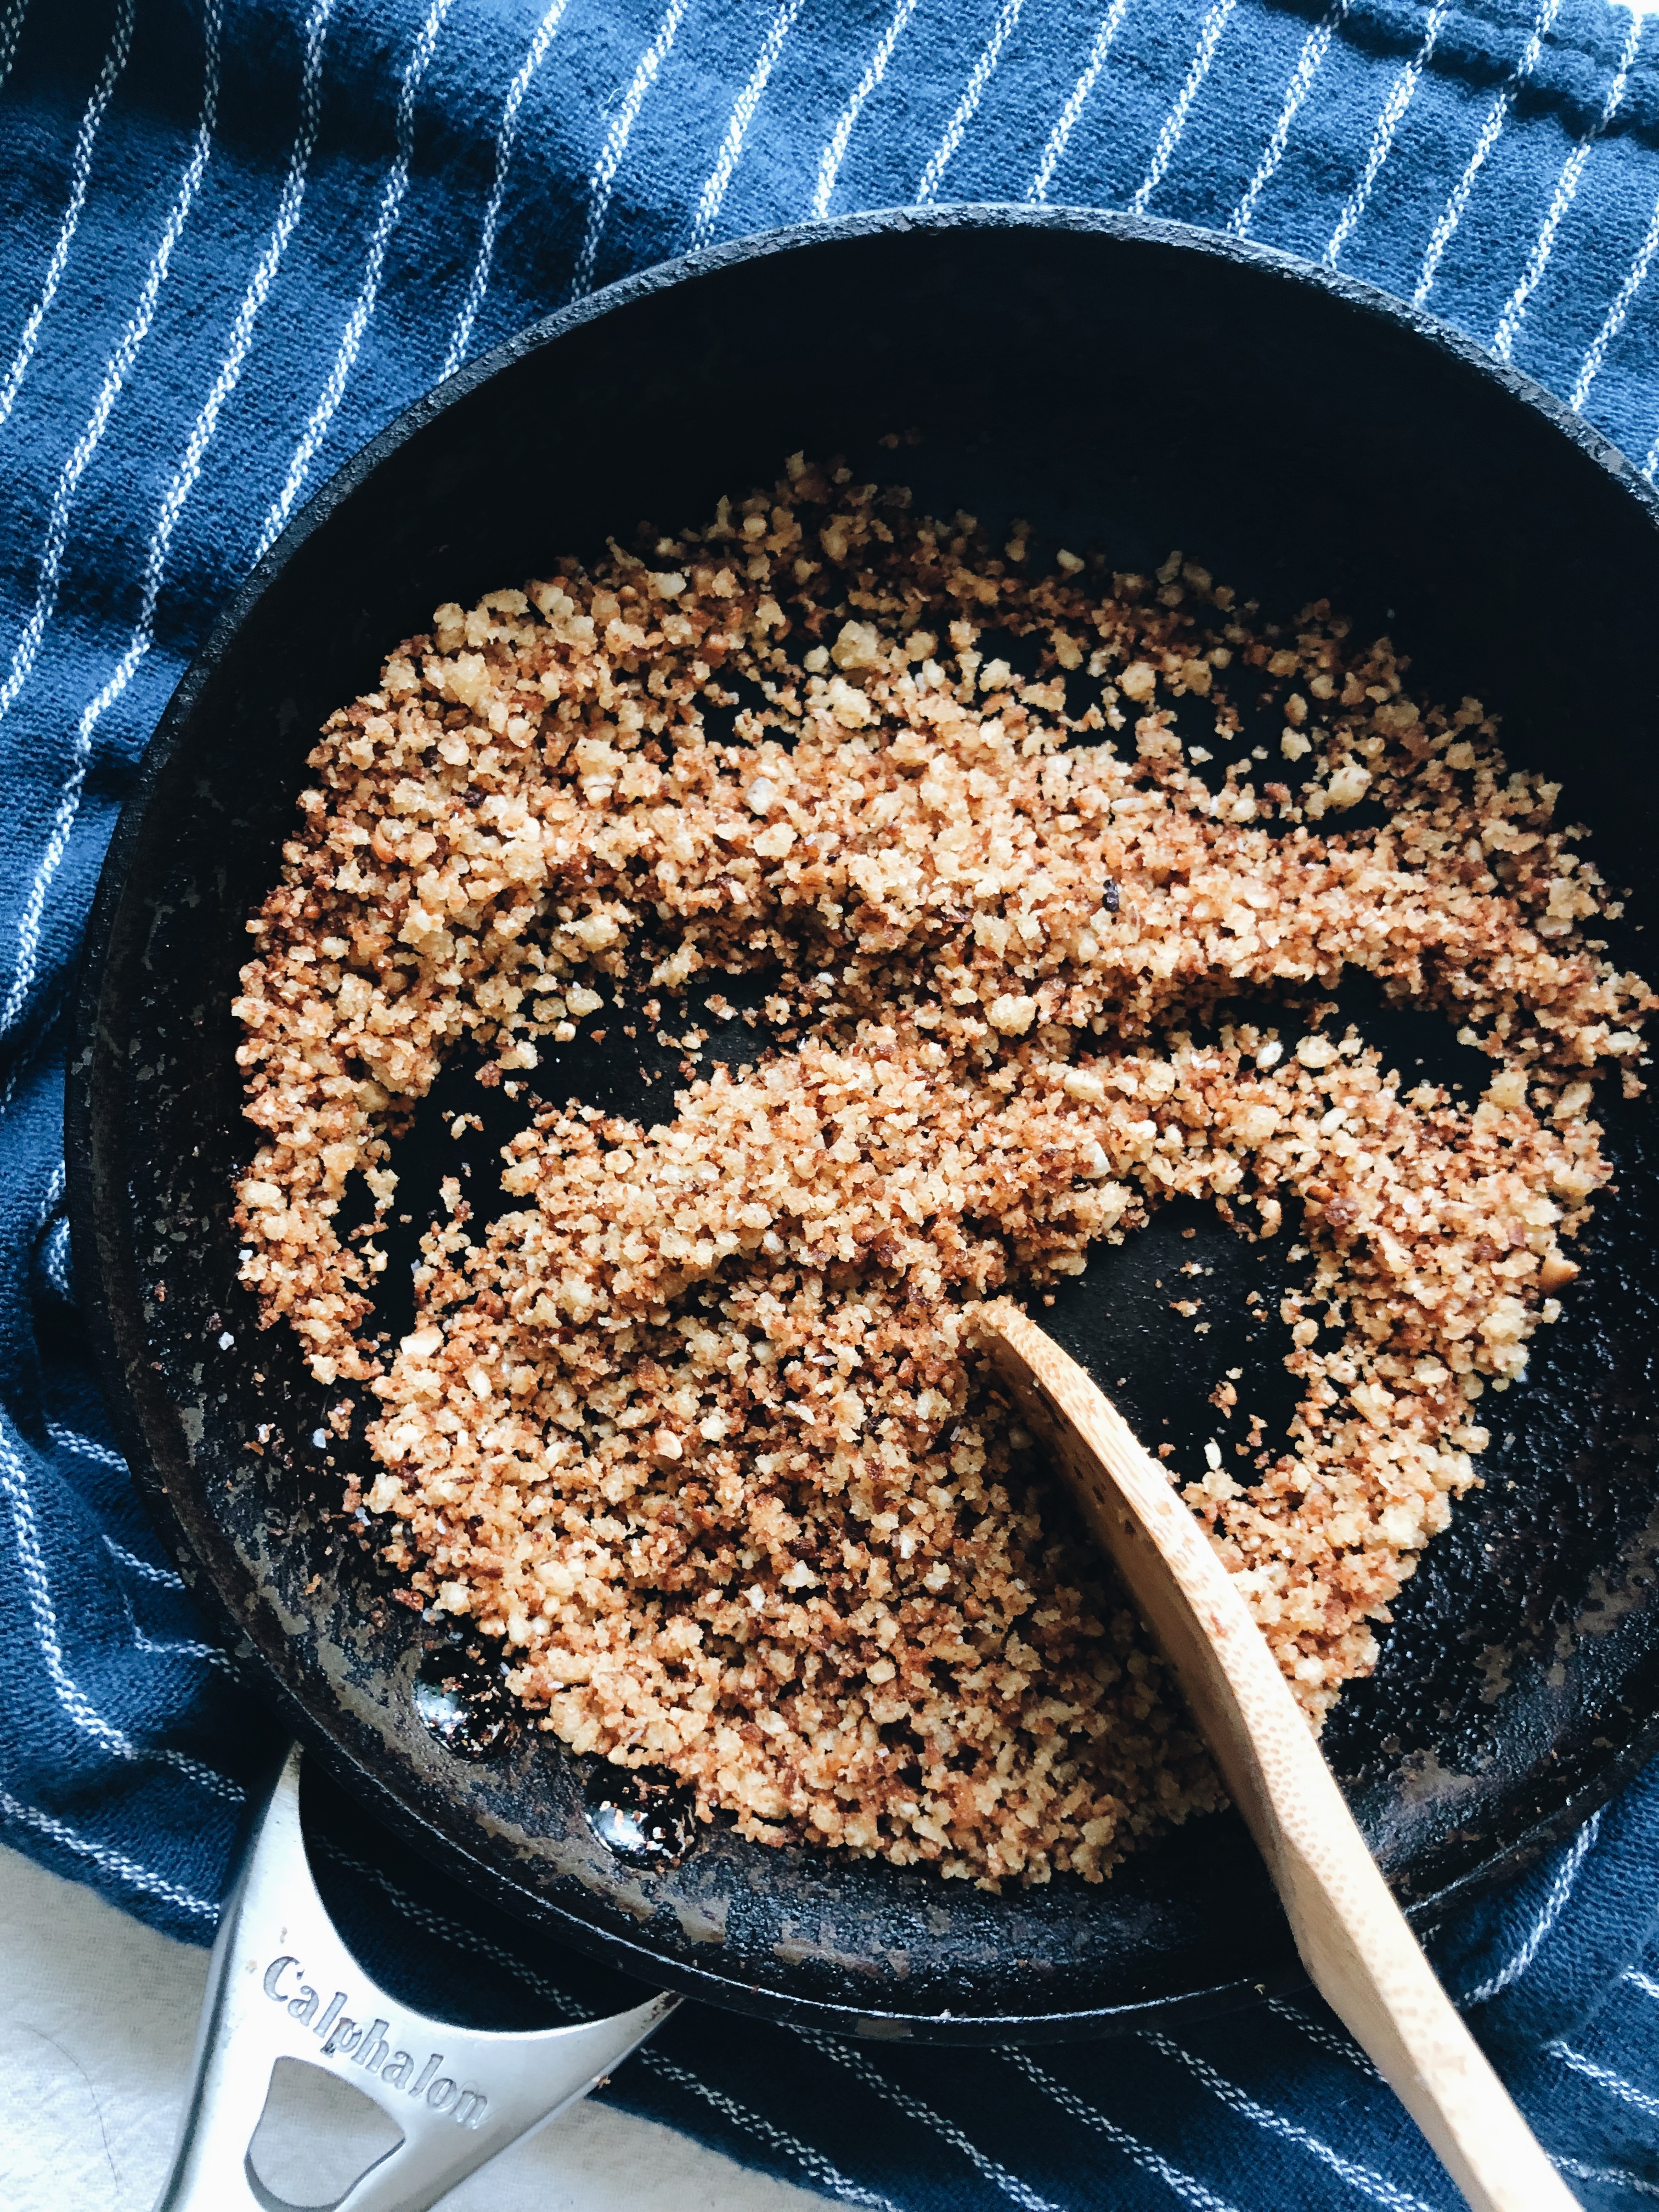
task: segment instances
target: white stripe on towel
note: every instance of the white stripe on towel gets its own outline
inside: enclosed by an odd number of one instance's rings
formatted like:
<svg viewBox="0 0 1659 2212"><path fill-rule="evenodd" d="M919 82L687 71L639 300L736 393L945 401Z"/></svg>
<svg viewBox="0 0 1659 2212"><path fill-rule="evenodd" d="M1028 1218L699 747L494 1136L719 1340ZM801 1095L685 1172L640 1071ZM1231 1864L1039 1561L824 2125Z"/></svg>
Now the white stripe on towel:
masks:
<svg viewBox="0 0 1659 2212"><path fill-rule="evenodd" d="M204 13L203 92L196 130L175 195L145 274L136 304L106 365L94 401L80 434L61 468L51 500L46 533L39 559L34 603L15 647L5 678L0 681L0 720L8 714L33 670L44 634L56 611L74 503L81 483L100 447L118 401L149 333L178 241L193 206L211 154L220 88L221 0L210 0Z"/></svg>
<svg viewBox="0 0 1659 2212"><path fill-rule="evenodd" d="M1146 2032L1140 2039L1189 2069L1222 2103L1262 2130L1294 2143L1323 2164L1352 2188L1392 2212L1436 2212L1436 2209L1375 2171L1339 2152L1308 2130L1261 2104L1200 2058L1162 2034Z"/></svg>
<svg viewBox="0 0 1659 2212"><path fill-rule="evenodd" d="M1106 60L1129 0L1115 0L1097 28L1090 55L1052 131L1025 196L1028 204L1042 204L1046 201L1048 185Z"/></svg>
<svg viewBox="0 0 1659 2212"><path fill-rule="evenodd" d="M1377 2069L1358 2045L1345 2033L1334 2033L1305 2014L1297 2006L1284 1998L1269 1999L1267 2009L1295 2027L1319 2048L1378 2081L1382 2079Z"/></svg>
<svg viewBox="0 0 1659 2212"><path fill-rule="evenodd" d="M127 1463L123 1455L83 1434L48 1419L46 1425L49 1436L63 1449L123 1472L127 1472Z"/></svg>
<svg viewBox="0 0 1659 2212"><path fill-rule="evenodd" d="M1601 2182L1628 2189L1641 2196L1659 2199L1659 2185L1645 2179L1624 2168L1595 2166L1577 2159L1551 2154L1552 2162L1564 2173L1576 2179Z"/></svg>
<svg viewBox="0 0 1659 2212"><path fill-rule="evenodd" d="M1005 46L1018 21L1024 0L1004 0L988 40L981 52L943 135L924 167L914 198L919 206L934 204L945 170L960 146L965 131L975 115Z"/></svg>
<svg viewBox="0 0 1659 2212"><path fill-rule="evenodd" d="M1574 2072L1589 2080L1625 2104L1652 2118L1659 2118L1659 2098L1638 2087L1612 2069L1599 2063L1558 2039L1547 2044L1545 2049Z"/></svg>
<svg viewBox="0 0 1659 2212"><path fill-rule="evenodd" d="M1352 0L1337 0L1304 40L1269 142L1245 192L1228 221L1229 232L1242 238L1248 234L1260 196L1278 170L1285 153L1291 127L1306 99L1314 78L1325 58L1334 33L1347 14Z"/></svg>
<svg viewBox="0 0 1659 2212"><path fill-rule="evenodd" d="M56 1818L18 1800L0 1788L0 1816L33 1830L69 1851L92 1862L125 1886L140 1893L159 1898L210 1924L216 1923L221 1912L218 1905L194 1894L112 1848L94 1842Z"/></svg>
<svg viewBox="0 0 1659 2212"><path fill-rule="evenodd" d="M804 0L782 0L774 16L750 76L736 100L715 163L698 198L690 242L694 251L708 244L746 140L747 134L780 53Z"/></svg>
<svg viewBox="0 0 1659 2212"><path fill-rule="evenodd" d="M3 87L15 60L19 39L31 0L10 0L10 4L0 17L0 88Z"/></svg>
<svg viewBox="0 0 1659 2212"><path fill-rule="evenodd" d="M103 1541L113 1557L144 1580L161 1587L183 1592L185 1587L183 1577L173 1571L149 1561L105 1535Z"/></svg>
<svg viewBox="0 0 1659 2212"><path fill-rule="evenodd" d="M1517 93L1536 66L1543 44L1559 14L1563 0L1543 0L1534 28L1513 73L1492 99L1472 154L1431 236L1413 297L1413 306L1424 306L1435 282L1441 259L1462 219L1477 177L1505 125Z"/></svg>
<svg viewBox="0 0 1659 2212"><path fill-rule="evenodd" d="M1238 2209L1123 2129L1035 2063L1025 2051L1013 2048L1002 2053L1006 2062L1021 2071L1032 2084L1072 2117L1099 2134L1146 2172L1154 2175L1183 2203L1194 2208L1194 2212L1238 2212Z"/></svg>
<svg viewBox="0 0 1659 2212"><path fill-rule="evenodd" d="M239 1785L205 1765L173 1749L142 1747L98 1711L69 1672L24 1462L3 1429L0 1427L0 1492L10 1508L15 1554L31 1613L38 1651L58 1703L73 1724L112 1756L137 1763L152 1759L172 1765L204 1790L231 1802L242 1802L245 1794Z"/></svg>
<svg viewBox="0 0 1659 2212"><path fill-rule="evenodd" d="M239 307L227 352L186 441L185 451L160 507L146 554L139 616L114 671L81 714L51 834L34 874L19 925L17 962L0 1015L0 1036L9 1033L22 1014L38 973L45 903L76 823L96 726L125 691L153 643L155 615L174 528L199 477L223 406L236 386L252 338L254 323L266 299L301 212L319 125L323 46L336 0L315 0L307 24L300 104L301 125L290 156L273 228Z"/></svg>
<svg viewBox="0 0 1659 2212"><path fill-rule="evenodd" d="M79 127L70 163L70 191L41 289L28 313L14 357L0 390L0 426L8 420L34 351L41 325L54 300L85 204L96 138L107 106L130 55L136 0L119 0L110 44Z"/></svg>
<svg viewBox="0 0 1659 2212"><path fill-rule="evenodd" d="M984 2152L954 2123L883 2075L867 2059L838 2039L816 2031L796 2030L801 2039L815 2051L853 2072L868 2088L939 2136L1024 2212L1063 2212L1002 2164Z"/></svg>
<svg viewBox="0 0 1659 2212"><path fill-rule="evenodd" d="M1502 1969L1456 2001L1463 2007L1484 2002L1519 1979L1531 1966L1546 1938L1557 1923L1570 1898L1584 1859L1598 1834L1603 1813L1598 1808L1575 1836L1552 1883L1538 1917L1522 1943Z"/></svg>
<svg viewBox="0 0 1659 2212"><path fill-rule="evenodd" d="M165 1640L152 1638L143 1630L135 1630L135 1647L147 1656L181 1656L203 1662L227 1673L234 1673L234 1665L228 1655L218 1647L197 1640Z"/></svg>
<svg viewBox="0 0 1659 2212"><path fill-rule="evenodd" d="M896 43L915 13L919 0L898 0L894 12L821 155L811 209L815 218L825 219L850 137L866 104L883 80Z"/></svg>
<svg viewBox="0 0 1659 2212"><path fill-rule="evenodd" d="M1143 214L1163 178L1184 131L1194 100L1209 73L1218 42L1236 5L1236 0L1215 0L1202 26L1197 46L1180 92L1160 131L1148 171L1129 204L1130 213Z"/></svg>
<svg viewBox="0 0 1659 2212"><path fill-rule="evenodd" d="M452 0L434 0L413 46L400 87L395 123L397 152L382 191L380 209L366 258L362 280L327 380L293 453L283 488L270 509L255 550L255 560L261 558L285 526L349 380L365 331L377 303L387 245L400 217L412 165L415 103Z"/></svg>
<svg viewBox="0 0 1659 2212"><path fill-rule="evenodd" d="M1365 210L1380 173L1389 155L1398 129L1432 53L1449 8L1449 0L1437 0L1428 15L1419 49L1396 77L1377 120L1362 175L1341 212L1322 257L1325 266L1334 267Z"/></svg>
<svg viewBox="0 0 1659 2212"><path fill-rule="evenodd" d="M520 113L528 87L545 57L569 0L551 0L507 91L496 137L492 188L481 224L480 242L472 272L440 373L440 381L453 374L465 356L475 320L488 289L501 207L516 143Z"/></svg>
<svg viewBox="0 0 1659 2212"><path fill-rule="evenodd" d="M1604 362L1607 352L1625 325L1630 309L1646 279L1659 241L1659 197L1656 197L1645 236L1597 335L1588 349L1570 395L1569 404L1573 412L1582 411L1591 387Z"/></svg>
<svg viewBox="0 0 1659 2212"><path fill-rule="evenodd" d="M674 43L688 0L671 0L653 40L644 52L589 180L587 218L571 289L571 297L579 299L592 290L599 243L606 221L616 176L641 106Z"/></svg>
<svg viewBox="0 0 1659 2212"><path fill-rule="evenodd" d="M1511 357L1516 337L1528 306L1549 263L1558 234L1573 203L1594 143L1604 134L1621 106L1646 18L1633 10L1621 57L1596 123L1572 150L1559 173L1552 199L1523 272L1502 312L1492 341L1492 350L1503 361Z"/></svg>

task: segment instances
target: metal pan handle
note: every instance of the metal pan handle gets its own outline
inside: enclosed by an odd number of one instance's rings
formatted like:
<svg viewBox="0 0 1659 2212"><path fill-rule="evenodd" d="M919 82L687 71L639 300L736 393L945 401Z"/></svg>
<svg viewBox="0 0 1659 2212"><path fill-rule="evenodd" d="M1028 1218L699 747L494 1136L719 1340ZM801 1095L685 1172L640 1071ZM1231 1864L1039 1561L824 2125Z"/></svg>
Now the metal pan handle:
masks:
<svg viewBox="0 0 1659 2212"><path fill-rule="evenodd" d="M403 2140L352 2184L331 2212L422 2212L499 2152L586 2094L659 2027L680 2001L666 1993L618 2017L523 2034L473 2032L426 2017L386 1996L357 1963L337 1936L311 1875L301 1832L299 1796L301 1751L291 1747L250 1837L224 1910L200 2020L190 2087L173 2164L155 2212L289 2212L255 2173L248 2154L276 2061L286 2057L328 2070L374 2100L402 2131Z"/></svg>

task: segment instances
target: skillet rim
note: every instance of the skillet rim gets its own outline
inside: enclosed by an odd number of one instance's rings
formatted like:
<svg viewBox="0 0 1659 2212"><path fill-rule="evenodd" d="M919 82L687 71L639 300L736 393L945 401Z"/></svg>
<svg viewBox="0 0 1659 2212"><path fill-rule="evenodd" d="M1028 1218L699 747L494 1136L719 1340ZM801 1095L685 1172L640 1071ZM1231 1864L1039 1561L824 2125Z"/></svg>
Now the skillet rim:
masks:
<svg viewBox="0 0 1659 2212"><path fill-rule="evenodd" d="M395 452L502 371L593 320L726 268L848 241L911 233L1066 231L1158 246L1328 295L1450 358L1565 437L1659 532L1659 495L1620 448L1537 381L1433 315L1379 288L1273 246L1179 222L1085 207L963 203L927 210L890 209L779 227L651 265L526 325L413 403L359 449L303 505L229 598L180 678L142 756L106 851L72 984L72 1027L66 1066L64 1124L70 1212L77 1281L96 1287L82 1307L102 1389L138 1490L198 1601L228 1634L240 1660L255 1662L255 1686L346 1792L373 1812L416 1831L419 1848L493 1903L542 1928L556 1914L559 1939L647 1982L751 2015L939 2043L1033 2042L1133 2033L1150 2021L1214 2014L1301 1984L1295 1963L1264 1981L1234 1978L1177 1995L1064 2012L935 2017L791 1995L660 1957L648 1941L580 1919L550 1899L535 1899L428 1820L346 1745L251 1644L217 1576L192 1546L166 1482L157 1471L122 1358L97 1222L106 1187L94 1175L95 1093L108 1058L99 1051L104 976L137 842L156 792L189 726L198 697L265 593L302 547ZM1486 1862L1404 1908L1419 1926L1513 1877L1578 1828L1659 1751L1659 1708L1582 1788Z"/></svg>

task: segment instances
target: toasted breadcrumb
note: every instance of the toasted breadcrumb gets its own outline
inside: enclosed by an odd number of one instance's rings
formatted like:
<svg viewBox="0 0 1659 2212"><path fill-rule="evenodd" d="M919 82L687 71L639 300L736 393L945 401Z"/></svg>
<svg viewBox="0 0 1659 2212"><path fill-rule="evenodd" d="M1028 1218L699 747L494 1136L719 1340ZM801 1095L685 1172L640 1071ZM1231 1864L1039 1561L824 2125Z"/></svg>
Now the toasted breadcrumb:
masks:
<svg viewBox="0 0 1659 2212"><path fill-rule="evenodd" d="M366 1507L416 1601L506 1640L517 1695L575 1750L671 1769L750 1836L836 1846L985 1881L1104 1873L1139 1839L1219 1800L1210 1765L1143 1633L1008 1413L967 1326L975 1300L1076 1273L1173 1196L1209 1197L1241 1235L1271 1238L1295 1200L1316 1274L1281 1310L1301 1402L1286 1451L1249 1420L1249 1458L1176 1472L1313 1721L1376 1659L1374 1628L1474 1474L1474 1397L1519 1377L1607 1167L1588 1108L1609 1066L1633 1086L1648 987L1610 966L1589 930L1619 908L1553 814L1558 787L1506 766L1482 707L1419 701L1389 641L1358 647L1322 602L1280 630L1177 554L1152 578L1107 574L1071 554L1046 578L1012 572L966 515L943 525L797 455L785 480L695 533L438 613L325 727L236 1007L257 1152L237 1197L263 1319L297 1330L319 1381L366 1386L374 1404ZM690 981L763 970L770 987L751 1066L695 1074L658 1127L530 1097L502 1176L513 1207L473 1237L458 1180L423 1246L415 1329L385 1355L368 1333L380 1248L336 1236L347 1177L364 1174L381 1224L396 1206L390 1149L448 1056L471 1040L490 1084L532 1078L538 1047L635 986L669 1045L702 1048L673 1002ZM1400 1078L1355 1030L1334 1036L1318 1006L1347 965L1370 972L1395 1001L1437 1008L1493 1065L1477 1105Z"/></svg>

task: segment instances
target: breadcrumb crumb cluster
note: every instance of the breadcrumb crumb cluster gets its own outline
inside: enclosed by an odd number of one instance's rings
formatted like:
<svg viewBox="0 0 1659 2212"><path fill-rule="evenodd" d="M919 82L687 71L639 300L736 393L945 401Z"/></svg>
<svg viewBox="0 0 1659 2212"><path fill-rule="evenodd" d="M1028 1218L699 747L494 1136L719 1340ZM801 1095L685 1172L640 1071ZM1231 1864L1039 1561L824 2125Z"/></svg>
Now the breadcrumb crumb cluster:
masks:
<svg viewBox="0 0 1659 2212"><path fill-rule="evenodd" d="M1229 1445L1173 1468L1314 1719L1376 1660L1375 1626L1475 1472L1481 1392L1510 1385L1575 1273L1571 1247L1609 1171L1589 1109L1609 1069L1636 1087L1648 990L1591 932L1619 907L1554 811L1558 787L1506 765L1482 707L1417 698L1389 641L1360 646L1322 602L1281 629L1178 555L1144 578L1064 551L1041 574L1022 525L998 550L970 517L918 519L907 497L794 457L785 479L685 534L438 614L325 729L236 1007L257 1152L237 1191L246 1283L301 1340L316 1377L369 1401L372 1469L349 1488L416 1603L503 1640L523 1703L574 1750L671 1770L752 1838L836 1846L986 1881L1104 1874L1134 1842L1218 1799L1218 1784L1158 1660L975 1350L975 1302L1077 1273L1177 1194L1209 1200L1241 1236L1274 1237L1293 1210L1313 1275L1281 1312L1300 1404L1289 1437L1267 1437L1230 1382L1215 1394ZM525 1102L494 1218L477 1224L456 1177L422 1245L415 1328L395 1346L373 1333L380 1230L396 1205L392 1148L448 1057L466 1048ZM759 974L766 994L751 1060L695 1076L654 1127L535 1093L541 1054L592 1015L665 1021L686 988ZM1478 1103L1403 1078L1329 1002L1345 966L1366 970L1395 1003L1437 1008L1492 1065ZM339 1228L349 1178L363 1176L375 1219L353 1239Z"/></svg>

